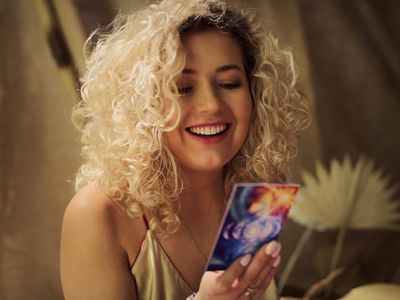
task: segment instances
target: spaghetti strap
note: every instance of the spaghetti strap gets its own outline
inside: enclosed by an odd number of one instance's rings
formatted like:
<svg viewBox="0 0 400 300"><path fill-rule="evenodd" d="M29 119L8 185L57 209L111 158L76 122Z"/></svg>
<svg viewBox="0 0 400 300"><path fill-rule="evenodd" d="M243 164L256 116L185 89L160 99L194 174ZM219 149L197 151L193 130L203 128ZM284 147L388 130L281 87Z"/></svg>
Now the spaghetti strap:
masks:
<svg viewBox="0 0 400 300"><path fill-rule="evenodd" d="M149 224L147 219L145 215L145 214L142 215L143 219L143 220L147 229L148 231L149 229Z"/></svg>

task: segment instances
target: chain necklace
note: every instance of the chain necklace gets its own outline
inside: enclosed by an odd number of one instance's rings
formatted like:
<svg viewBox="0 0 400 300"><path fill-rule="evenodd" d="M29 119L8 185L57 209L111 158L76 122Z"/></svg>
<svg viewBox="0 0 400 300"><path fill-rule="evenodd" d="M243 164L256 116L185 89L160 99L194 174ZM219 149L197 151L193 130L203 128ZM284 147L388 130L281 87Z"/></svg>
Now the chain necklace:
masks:
<svg viewBox="0 0 400 300"><path fill-rule="evenodd" d="M182 217L178 215L181 222L183 226L184 230L185 230L196 249L200 256L205 266L207 262L206 256L203 253L199 245L196 241L192 234L192 233L189 228L184 221ZM221 221L223 213L225 209L227 202L224 195L224 193L223 191L221 196L220 196L223 200L224 206L222 210L220 208L218 212L218 217L219 221ZM213 238L215 239L217 235L217 233L215 233Z"/></svg>
<svg viewBox="0 0 400 300"><path fill-rule="evenodd" d="M192 233L191 232L181 217L180 219L182 224L184 228L197 250L202 259L203 263L206 264L206 259L204 254L203 254L201 249L199 245L193 237Z"/></svg>
<svg viewBox="0 0 400 300"><path fill-rule="evenodd" d="M204 265L208 262L207 261L206 257L203 253L198 243L197 243L188 227L184 221L182 217L180 217L180 220L183 226L189 237L203 261ZM223 219L222 218L222 213L220 210L218 214L219 220ZM217 234L218 233L214 234L214 239L215 239Z"/></svg>

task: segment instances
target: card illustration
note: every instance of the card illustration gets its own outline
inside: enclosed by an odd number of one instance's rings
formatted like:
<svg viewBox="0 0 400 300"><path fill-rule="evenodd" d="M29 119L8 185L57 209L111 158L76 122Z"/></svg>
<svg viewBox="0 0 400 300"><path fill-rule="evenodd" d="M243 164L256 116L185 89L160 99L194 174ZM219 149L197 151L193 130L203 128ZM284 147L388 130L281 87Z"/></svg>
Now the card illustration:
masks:
<svg viewBox="0 0 400 300"><path fill-rule="evenodd" d="M297 184L280 184L258 183L240 183L234 185L226 211L208 264L207 270L225 270L233 261L242 256L249 253L254 254L263 244L277 239L284 223L299 187Z"/></svg>

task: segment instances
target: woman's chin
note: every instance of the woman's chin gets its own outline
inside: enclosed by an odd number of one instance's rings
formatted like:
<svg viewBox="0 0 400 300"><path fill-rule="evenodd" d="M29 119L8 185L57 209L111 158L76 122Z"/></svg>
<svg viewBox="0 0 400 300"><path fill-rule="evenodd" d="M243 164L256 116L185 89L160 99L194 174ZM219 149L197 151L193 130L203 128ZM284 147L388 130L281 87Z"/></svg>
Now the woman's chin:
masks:
<svg viewBox="0 0 400 300"><path fill-rule="evenodd" d="M221 171L227 162L220 159L213 158L209 158L203 159L199 158L196 162L194 162L191 164L184 167L186 170L196 172L217 172Z"/></svg>

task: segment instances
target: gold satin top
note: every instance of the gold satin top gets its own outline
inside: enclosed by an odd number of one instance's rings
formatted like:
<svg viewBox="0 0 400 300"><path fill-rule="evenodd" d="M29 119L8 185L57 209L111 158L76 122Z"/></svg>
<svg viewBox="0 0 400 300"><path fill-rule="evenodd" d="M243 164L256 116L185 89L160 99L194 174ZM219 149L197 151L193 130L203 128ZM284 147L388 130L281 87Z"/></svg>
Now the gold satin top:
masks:
<svg viewBox="0 0 400 300"><path fill-rule="evenodd" d="M140 300L185 300L193 292L172 263L151 230L147 230L140 252L131 270L135 282L137 299ZM275 283L272 282L266 292L263 300L277 300Z"/></svg>

